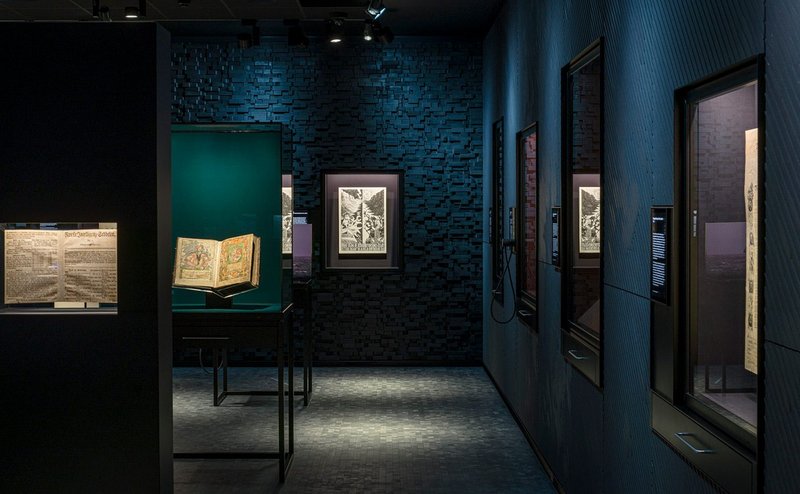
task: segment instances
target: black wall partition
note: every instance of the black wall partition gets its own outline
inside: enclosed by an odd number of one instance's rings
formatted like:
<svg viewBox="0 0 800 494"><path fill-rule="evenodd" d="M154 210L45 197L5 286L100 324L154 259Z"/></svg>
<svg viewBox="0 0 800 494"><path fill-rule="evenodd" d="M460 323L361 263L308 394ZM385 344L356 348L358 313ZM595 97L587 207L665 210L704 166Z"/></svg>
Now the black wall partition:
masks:
<svg viewBox="0 0 800 494"><path fill-rule="evenodd" d="M154 24L6 23L0 31L0 63L3 67L0 148L0 223L42 228L55 222L77 222L79 229L94 223L92 234L116 233L116 309L55 308L53 303L33 309L6 304L0 312L0 360L2 364L3 422L0 484L4 492L172 492L172 423L170 279L172 256L170 241L170 110L169 33ZM2 275L17 268L0 265Z"/></svg>

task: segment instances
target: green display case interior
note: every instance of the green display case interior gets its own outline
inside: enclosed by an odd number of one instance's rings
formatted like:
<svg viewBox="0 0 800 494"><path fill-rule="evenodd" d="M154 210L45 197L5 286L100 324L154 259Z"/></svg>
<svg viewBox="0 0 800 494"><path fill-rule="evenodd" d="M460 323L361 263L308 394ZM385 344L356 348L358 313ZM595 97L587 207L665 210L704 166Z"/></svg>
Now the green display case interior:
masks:
<svg viewBox="0 0 800 494"><path fill-rule="evenodd" d="M281 256L281 177L284 160L282 154L282 133L280 125L174 125L172 131L172 168L173 250L178 237L202 238L219 240L243 234L253 233L261 238L261 282L257 289L235 296L233 302L234 309L250 310L274 306L277 312L286 302L287 296L282 289L291 273L282 272ZM205 307L205 293L173 287L173 308L177 310L193 307Z"/></svg>

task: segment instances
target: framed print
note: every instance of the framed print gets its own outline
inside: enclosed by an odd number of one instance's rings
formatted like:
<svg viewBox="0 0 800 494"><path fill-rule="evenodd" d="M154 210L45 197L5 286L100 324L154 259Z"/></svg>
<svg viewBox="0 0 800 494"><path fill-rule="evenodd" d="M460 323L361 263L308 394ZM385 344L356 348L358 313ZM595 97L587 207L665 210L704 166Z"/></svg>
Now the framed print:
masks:
<svg viewBox="0 0 800 494"><path fill-rule="evenodd" d="M591 187L578 187L579 203L578 212L579 216L578 220L579 226L579 254L599 254L600 250L600 186L593 186Z"/></svg>
<svg viewBox="0 0 800 494"><path fill-rule="evenodd" d="M339 187L338 192L339 211L338 220L339 224L338 245L338 254L386 254L386 187Z"/></svg>
<svg viewBox="0 0 800 494"><path fill-rule="evenodd" d="M293 240L292 235L293 231L292 209L292 186L283 186L281 190L281 217L282 247L282 254L287 255L292 255L292 246Z"/></svg>
<svg viewBox="0 0 800 494"><path fill-rule="evenodd" d="M402 270L402 178L402 172L370 170L344 171L323 171L322 183L323 213L323 269L329 270L346 269Z"/></svg>

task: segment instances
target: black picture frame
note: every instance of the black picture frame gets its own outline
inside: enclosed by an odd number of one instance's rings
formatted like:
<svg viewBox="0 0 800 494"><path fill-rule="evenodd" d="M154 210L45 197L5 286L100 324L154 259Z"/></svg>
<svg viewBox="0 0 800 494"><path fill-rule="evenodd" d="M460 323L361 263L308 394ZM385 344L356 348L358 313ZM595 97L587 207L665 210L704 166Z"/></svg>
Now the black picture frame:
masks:
<svg viewBox="0 0 800 494"><path fill-rule="evenodd" d="M322 216L321 246L322 258L321 267L323 271L364 270L394 272L403 272L403 239L404 235L403 188L404 173L400 170L382 170L370 169L344 170L323 170L321 184ZM384 252L375 253L367 252L360 253L340 252L339 187L352 189L377 188L385 188Z"/></svg>
<svg viewBox="0 0 800 494"><path fill-rule="evenodd" d="M603 309L603 271L602 226L604 221L604 73L604 37L599 37L561 69L562 89L562 208L560 218L560 232L561 304L562 354L569 363L597 387L602 387ZM579 228L583 227L578 217L579 202L578 195L580 186L600 188L598 219L600 225L598 236L599 252L580 252ZM590 101L587 106L596 111L574 109L574 101ZM578 136L573 126L578 119L586 120L580 127L582 134ZM580 280L583 293L577 293L573 286ZM578 317L571 312L580 305Z"/></svg>
<svg viewBox="0 0 800 494"><path fill-rule="evenodd" d="M534 284L538 285L539 229L539 217L538 123L534 122L517 133L517 190L516 247L517 257L516 261L517 307L517 317L527 326L538 331L537 310L538 286L535 286L533 293L527 289L529 274L533 273ZM530 180L530 174L535 175L534 181ZM529 232L532 221L533 231ZM533 211L529 211L532 202Z"/></svg>

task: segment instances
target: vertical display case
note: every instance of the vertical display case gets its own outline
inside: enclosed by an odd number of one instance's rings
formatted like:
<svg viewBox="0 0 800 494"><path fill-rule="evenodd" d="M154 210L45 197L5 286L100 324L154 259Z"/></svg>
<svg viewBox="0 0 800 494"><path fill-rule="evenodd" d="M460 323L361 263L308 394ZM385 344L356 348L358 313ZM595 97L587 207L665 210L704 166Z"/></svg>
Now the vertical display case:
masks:
<svg viewBox="0 0 800 494"><path fill-rule="evenodd" d="M603 40L601 37L562 69L562 209L560 229L560 257L562 277L562 350L564 358L599 387L602 380L602 246L603 198L602 194L604 146L603 127Z"/></svg>
<svg viewBox="0 0 800 494"><path fill-rule="evenodd" d="M210 125L174 125L172 136L172 171L173 235L176 246L178 238L207 239L219 241L251 233L260 239L260 280L257 288L229 299L227 305L238 310L271 308L278 312L291 301L292 263L282 263L284 252L291 253L291 163L284 160L283 151L284 129L279 125L257 124L214 124ZM173 305L174 309L200 308L206 305L210 294L179 288L173 288Z"/></svg>
<svg viewBox="0 0 800 494"><path fill-rule="evenodd" d="M538 330L537 322L538 244L538 126L534 123L517 134L517 219L516 230L518 305L517 315L521 321L531 328Z"/></svg>
<svg viewBox="0 0 800 494"><path fill-rule="evenodd" d="M507 261L504 257L505 253L503 242L505 237L503 227L504 219L504 120L501 116L492 126L492 147L491 151L492 167L492 178L491 201L489 212L489 238L491 253L492 290L494 301L502 306L504 302L504 274Z"/></svg>
<svg viewBox="0 0 800 494"><path fill-rule="evenodd" d="M749 493L757 491L758 461L761 439L763 372L761 353L764 232L763 227L763 63L759 57L676 91L676 137L675 208L671 215L668 208L654 208L652 218L653 251L651 267L653 427L654 431L690 462L730 493ZM667 248L659 250L662 240Z"/></svg>
<svg viewBox="0 0 800 494"><path fill-rule="evenodd" d="M290 138L285 126L265 124L215 124L211 125L174 125L172 131L172 219L175 254L173 293L173 341L176 348L212 348L214 357L213 405L217 406L230 395L276 395L278 417L277 448L267 451L176 451L175 458L258 458L279 460L279 480L284 481L292 462L294 451L293 377L294 355L292 323L292 207ZM236 391L229 389L227 370L228 351L240 348L259 348L275 350L277 390L271 389L272 380L265 380L263 388L251 391ZM195 281L209 275L217 284L228 278L248 278L243 290L201 286ZM222 392L218 388L218 373L222 370ZM221 366L216 364L221 351Z"/></svg>

